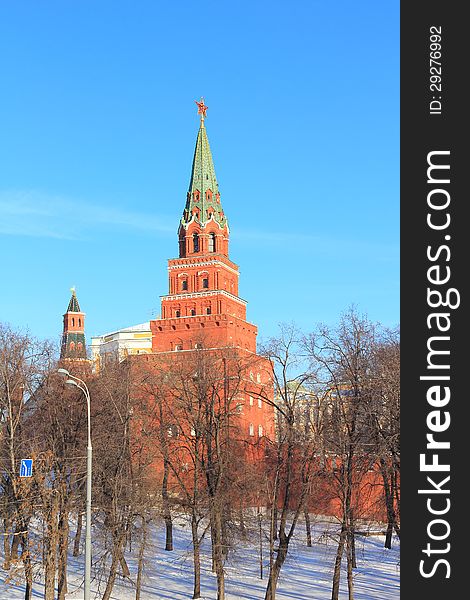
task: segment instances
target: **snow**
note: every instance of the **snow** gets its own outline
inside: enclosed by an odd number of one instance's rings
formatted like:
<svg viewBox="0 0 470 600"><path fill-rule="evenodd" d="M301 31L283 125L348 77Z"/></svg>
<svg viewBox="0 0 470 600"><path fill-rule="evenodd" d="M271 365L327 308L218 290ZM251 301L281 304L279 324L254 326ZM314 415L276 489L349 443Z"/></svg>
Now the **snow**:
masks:
<svg viewBox="0 0 470 600"><path fill-rule="evenodd" d="M304 525L300 522L291 544L287 560L283 567L276 596L277 600L329 600L331 596L331 583L336 547L335 532L338 526L328 521L318 521L312 525L313 548L306 547ZM192 598L192 558L190 532L183 519L177 518L175 522L174 537L175 548L173 552L164 552L164 527L155 524L151 529L145 554L146 558L141 600L186 600ZM399 548L396 538L392 550L385 549L383 535L358 536L356 541L357 569L355 569L354 590L355 600L399 600ZM250 541L239 542L226 563L226 600L253 600L264 599L269 563L267 543L264 543L264 579L259 578L259 541L255 536ZM210 568L210 540L204 540L202 550L201 594L204 600L216 600L216 579ZM69 557L68 600L83 598L83 555L77 558ZM24 598L24 586L14 582L15 571L13 566L10 575L0 568L0 600L19 600ZM118 577L111 598L115 600L132 600L135 596L135 588L131 581ZM93 569L92 593L91 597L97 600L102 597L106 584L105 577L100 582ZM131 553L126 554L133 582L137 571L137 545L135 541ZM33 598L42 598L44 588L40 581L40 570L37 564ZM344 559L340 598L348 598ZM13 582L4 582L8 575Z"/></svg>

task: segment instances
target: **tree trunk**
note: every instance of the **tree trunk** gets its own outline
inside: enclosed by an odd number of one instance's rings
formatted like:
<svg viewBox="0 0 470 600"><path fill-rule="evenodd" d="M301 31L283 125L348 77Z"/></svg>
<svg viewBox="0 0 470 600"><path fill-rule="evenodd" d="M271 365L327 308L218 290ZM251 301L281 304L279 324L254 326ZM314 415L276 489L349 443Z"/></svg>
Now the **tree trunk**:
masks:
<svg viewBox="0 0 470 600"><path fill-rule="evenodd" d="M55 592L56 561L58 541L58 525L57 521L58 515L58 499L54 489L50 509L46 517L48 522L46 524L47 530L44 542L44 557L45 561L44 568L44 577L45 583L44 596L45 600L54 600Z"/></svg>
<svg viewBox="0 0 470 600"><path fill-rule="evenodd" d="M12 521L11 517L7 516L9 517L4 518L3 522L4 526L4 534L3 543L4 555L3 570L10 570L11 561L10 546L10 541Z"/></svg>
<svg viewBox="0 0 470 600"><path fill-rule="evenodd" d="M308 547L312 547L311 527L310 516L308 510L308 508L304 508L304 515L306 528L307 546Z"/></svg>
<svg viewBox="0 0 470 600"><path fill-rule="evenodd" d="M387 529L384 547L391 550L392 542L393 529L398 527L398 531L399 533L399 528L396 523L396 517L394 505L394 479L392 475L389 482L389 474L386 466L385 459L380 459L380 467L383 483L384 495L387 514Z"/></svg>
<svg viewBox="0 0 470 600"><path fill-rule="evenodd" d="M107 582L104 594L102 600L109 600L113 589L116 578L117 572L117 568L119 563L119 559L115 551L113 554Z"/></svg>
<svg viewBox="0 0 470 600"><path fill-rule="evenodd" d="M214 569L217 577L217 600L225 600L225 591L224 570L222 546L222 517L220 507L212 505L211 514L211 518L213 522L212 533L213 538L212 541L214 565Z"/></svg>
<svg viewBox="0 0 470 600"><path fill-rule="evenodd" d="M241 536L243 540L246 540L247 536L245 520L244 519L244 515L243 506L240 506L239 511L239 518L240 530Z"/></svg>
<svg viewBox="0 0 470 600"><path fill-rule="evenodd" d="M172 520L169 501L168 490L168 484L169 470L170 466L168 460L164 459L164 473L162 483L162 493L163 515L166 527L166 534L165 551L173 551L173 531Z"/></svg>
<svg viewBox="0 0 470 600"><path fill-rule="evenodd" d="M349 549L349 553L351 558L352 568L357 568L356 554L355 537L355 522L353 518L353 512L351 508L350 515L350 521L348 531Z"/></svg>
<svg viewBox="0 0 470 600"><path fill-rule="evenodd" d="M13 533L11 545L10 556L10 561L13 561L18 560L18 553L19 547L21 540L21 533L20 535L21 528L19 528L17 523L15 523L15 530Z"/></svg>
<svg viewBox="0 0 470 600"><path fill-rule="evenodd" d="M27 532L21 535L22 554L21 556L24 568L25 576L25 593L24 600L32 600L33 584L33 571L29 549L29 537ZM26 532L26 525L24 530Z"/></svg>
<svg viewBox="0 0 470 600"><path fill-rule="evenodd" d="M123 577L130 578L130 571L124 555L122 551L119 558L119 560Z"/></svg>
<svg viewBox="0 0 470 600"><path fill-rule="evenodd" d="M284 563L287 556L288 546L288 541L286 536L281 530L280 535L280 541L276 559L270 571L269 576L268 583L265 596L265 600L275 600L278 581L282 566Z"/></svg>
<svg viewBox="0 0 470 600"><path fill-rule="evenodd" d="M67 580L68 546L69 538L69 532L68 511L64 506L60 513L59 522L59 536L58 559L58 600L65 600L65 595L68 591Z"/></svg>
<svg viewBox="0 0 470 600"><path fill-rule="evenodd" d="M227 559L229 546L228 537L227 524L229 517L230 519L229 512L230 508L226 506L221 512L221 546L222 556L224 561Z"/></svg>
<svg viewBox="0 0 470 600"><path fill-rule="evenodd" d="M83 513L79 511L77 519L77 527L74 539L73 554L74 558L78 556L80 552L80 546L82 529L83 521Z"/></svg>
<svg viewBox="0 0 470 600"><path fill-rule="evenodd" d="M278 518L277 497L277 493L276 495L273 507L273 539L275 542L278 538Z"/></svg>
<svg viewBox="0 0 470 600"><path fill-rule="evenodd" d="M201 592L200 588L201 580L201 573L200 550L200 542L198 534L198 527L196 515L193 513L191 521L193 552L194 574L193 596L192 597L194 600L200 598Z"/></svg>
<svg viewBox="0 0 470 600"><path fill-rule="evenodd" d="M354 538L351 534L351 532L348 532L347 539L347 571L348 593L348 600L354 600L353 570L354 564L354 558L355 554L352 542L353 542Z"/></svg>
<svg viewBox="0 0 470 600"><path fill-rule="evenodd" d="M339 594L339 589L341 570L341 565L345 542L347 533L346 525L343 521L336 556L334 570L332 588L332 593L331 600L338 600Z"/></svg>
<svg viewBox="0 0 470 600"><path fill-rule="evenodd" d="M141 541L139 549L138 558L138 568L136 580L136 587L135 600L140 600L141 594L142 579L144 558L147 538L147 524L146 520L144 516L142 516L142 522Z"/></svg>

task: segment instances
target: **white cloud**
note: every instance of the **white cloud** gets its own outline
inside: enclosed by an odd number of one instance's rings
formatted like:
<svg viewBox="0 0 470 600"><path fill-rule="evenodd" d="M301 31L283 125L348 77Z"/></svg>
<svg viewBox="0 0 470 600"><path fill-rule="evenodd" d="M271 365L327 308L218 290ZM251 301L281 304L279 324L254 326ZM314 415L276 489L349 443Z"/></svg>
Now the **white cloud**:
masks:
<svg viewBox="0 0 470 600"><path fill-rule="evenodd" d="M71 239L86 238L88 233L97 228L137 230L150 232L174 232L174 223L168 223L165 218L155 215L135 212L122 209L59 196L51 195L36 191L0 190L0 234L45 237L61 239Z"/></svg>

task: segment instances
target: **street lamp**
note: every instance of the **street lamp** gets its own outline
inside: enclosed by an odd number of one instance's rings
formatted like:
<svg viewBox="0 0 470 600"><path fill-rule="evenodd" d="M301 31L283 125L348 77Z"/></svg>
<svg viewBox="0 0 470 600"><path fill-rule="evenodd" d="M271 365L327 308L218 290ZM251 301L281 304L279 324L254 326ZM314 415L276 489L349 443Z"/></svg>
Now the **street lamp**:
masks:
<svg viewBox="0 0 470 600"><path fill-rule="evenodd" d="M87 466L86 489L86 526L85 549L85 568L84 591L84 600L90 600L91 568L91 498L92 476L92 454L91 431L90 406L90 394L86 383L82 380L72 375L65 368L59 368L57 372L66 378L66 385L74 386L81 390L85 396L87 404L87 429L88 433L87 450Z"/></svg>

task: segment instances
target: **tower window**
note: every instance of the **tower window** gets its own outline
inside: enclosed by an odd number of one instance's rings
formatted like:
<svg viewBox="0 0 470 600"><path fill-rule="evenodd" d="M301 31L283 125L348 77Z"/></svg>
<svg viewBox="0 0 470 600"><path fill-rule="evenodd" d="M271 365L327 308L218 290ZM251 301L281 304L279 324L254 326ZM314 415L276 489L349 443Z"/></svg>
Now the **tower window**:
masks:
<svg viewBox="0 0 470 600"><path fill-rule="evenodd" d="M263 435L263 429L262 425L259 425L258 429L258 433L259 437L262 437Z"/></svg>
<svg viewBox="0 0 470 600"><path fill-rule="evenodd" d="M81 327L81 318L79 318L78 322L79 320L79 327Z"/></svg>
<svg viewBox="0 0 470 600"><path fill-rule="evenodd" d="M191 316L195 316L196 315L196 311L195 309L191 309Z"/></svg>
<svg viewBox="0 0 470 600"><path fill-rule="evenodd" d="M75 320L76 319L72 318L72 325L74 328L75 324Z"/></svg>
<svg viewBox="0 0 470 600"><path fill-rule="evenodd" d="M215 252L216 248L216 238L215 233L211 233L209 236L209 241L208 248L209 252Z"/></svg>
<svg viewBox="0 0 470 600"><path fill-rule="evenodd" d="M188 290L188 282L187 280L183 280L182 283L182 290L184 290L184 291Z"/></svg>
<svg viewBox="0 0 470 600"><path fill-rule="evenodd" d="M254 427L253 423L250 423L249 426L249 434L250 436L254 436Z"/></svg>
<svg viewBox="0 0 470 600"><path fill-rule="evenodd" d="M180 317L180 310L176 310L175 313L175 315L177 318Z"/></svg>
<svg viewBox="0 0 470 600"><path fill-rule="evenodd" d="M199 252L199 235L196 233L194 233L193 236L193 251L195 252Z"/></svg>
<svg viewBox="0 0 470 600"><path fill-rule="evenodd" d="M206 289L209 287L209 282L208 278L203 278L202 282L202 286L205 290Z"/></svg>
<svg viewBox="0 0 470 600"><path fill-rule="evenodd" d="M262 399L260 398L258 398L258 407L261 408L262 408Z"/></svg>
<svg viewBox="0 0 470 600"><path fill-rule="evenodd" d="M253 398L250 394L249 399L249 405L252 406L253 406Z"/></svg>
<svg viewBox="0 0 470 600"><path fill-rule="evenodd" d="M206 314L209 315L211 314L211 307L207 307L206 310Z"/></svg>

